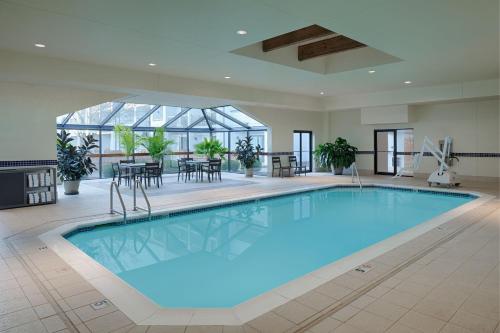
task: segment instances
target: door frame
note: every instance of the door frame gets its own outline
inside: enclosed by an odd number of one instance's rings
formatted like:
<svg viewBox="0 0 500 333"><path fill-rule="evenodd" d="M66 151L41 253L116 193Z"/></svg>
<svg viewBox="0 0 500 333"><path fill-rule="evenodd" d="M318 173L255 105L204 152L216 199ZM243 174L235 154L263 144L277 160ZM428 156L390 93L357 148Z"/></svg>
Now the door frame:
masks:
<svg viewBox="0 0 500 333"><path fill-rule="evenodd" d="M374 129L374 174L387 175L392 175L392 176L396 175L397 171L397 157L399 152L397 148L397 133L398 131L407 130L415 130L412 128L396 128L392 129ZM393 153L393 168L394 172L378 172L377 169L378 165L377 164L377 133L380 132L393 132L394 139L393 142L394 146Z"/></svg>
<svg viewBox="0 0 500 333"><path fill-rule="evenodd" d="M298 160L299 165L302 165L302 135L300 134L309 134L309 160L307 172L312 172L312 165L313 159L312 161L313 141L313 132L309 130L294 130L293 133L294 135L295 133L299 134L299 149L300 147L299 154L299 162Z"/></svg>

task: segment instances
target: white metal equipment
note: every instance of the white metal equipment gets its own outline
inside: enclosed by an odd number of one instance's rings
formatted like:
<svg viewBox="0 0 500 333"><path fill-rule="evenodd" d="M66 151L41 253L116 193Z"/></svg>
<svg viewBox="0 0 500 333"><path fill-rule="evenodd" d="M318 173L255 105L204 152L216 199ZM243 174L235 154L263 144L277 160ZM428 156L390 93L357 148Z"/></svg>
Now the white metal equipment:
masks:
<svg viewBox="0 0 500 333"><path fill-rule="evenodd" d="M427 181L430 187L432 184L452 186L459 186L460 182L455 172L450 170L450 166L446 162L450 155L452 139L450 136L446 136L444 140L443 149L441 150L426 136L422 145L420 152L415 155L413 159L413 163L412 167L404 168L400 169L393 178L395 178L403 176L409 172L418 170L423 156L426 151L432 154L438 161L439 167L433 172L432 172Z"/></svg>

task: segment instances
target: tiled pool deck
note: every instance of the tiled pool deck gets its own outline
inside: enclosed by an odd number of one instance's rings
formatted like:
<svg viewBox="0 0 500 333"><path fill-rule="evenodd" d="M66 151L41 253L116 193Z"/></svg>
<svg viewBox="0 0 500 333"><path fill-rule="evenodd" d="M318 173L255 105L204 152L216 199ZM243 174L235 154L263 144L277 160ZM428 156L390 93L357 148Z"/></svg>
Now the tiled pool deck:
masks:
<svg viewBox="0 0 500 333"><path fill-rule="evenodd" d="M497 196L497 198L370 261L373 268L366 273L350 271L297 298L240 326L137 326L114 305L109 302L102 304L105 297L40 241L37 236L54 228L68 223L103 217L108 208L108 192L96 186L83 185L80 197L62 197L58 205L5 211L0 211L0 262L0 332L230 332L426 332L498 332L500 288L499 251L500 204L498 200L498 184L478 183L465 183L463 190L477 191ZM214 185L186 193L168 193L168 187L151 197L153 208L160 209L239 198L246 198L260 194L280 193L286 190L338 183L350 183L350 177L310 176L285 179L254 178L253 183L229 188L218 188ZM392 180L388 177L363 177L364 182L391 183L402 185L425 185L425 181L413 179Z"/></svg>

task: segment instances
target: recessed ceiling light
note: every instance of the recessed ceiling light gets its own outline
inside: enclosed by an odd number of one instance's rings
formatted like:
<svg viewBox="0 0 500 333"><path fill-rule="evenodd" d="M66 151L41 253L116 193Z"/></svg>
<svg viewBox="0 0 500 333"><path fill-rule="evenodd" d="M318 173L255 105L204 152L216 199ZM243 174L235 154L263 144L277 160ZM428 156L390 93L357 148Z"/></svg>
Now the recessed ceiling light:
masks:
<svg viewBox="0 0 500 333"><path fill-rule="evenodd" d="M246 35L247 33L247 31L245 30L238 30L236 33L240 35Z"/></svg>
<svg viewBox="0 0 500 333"><path fill-rule="evenodd" d="M376 72L375 70L369 70L368 73L372 74Z"/></svg>
<svg viewBox="0 0 500 333"><path fill-rule="evenodd" d="M232 77L230 76L224 76L225 79L230 79Z"/></svg>
<svg viewBox="0 0 500 333"><path fill-rule="evenodd" d="M404 82L404 83L408 85L412 83L413 82L408 80Z"/></svg>
<svg viewBox="0 0 500 333"><path fill-rule="evenodd" d="M156 67L156 63L149 63L148 66L154 67L155 65Z"/></svg>
<svg viewBox="0 0 500 333"><path fill-rule="evenodd" d="M45 44L39 43L35 43L34 46L40 48L44 48L47 46Z"/></svg>
<svg viewBox="0 0 500 333"><path fill-rule="evenodd" d="M324 95L325 94L322 90L320 93L320 95Z"/></svg>

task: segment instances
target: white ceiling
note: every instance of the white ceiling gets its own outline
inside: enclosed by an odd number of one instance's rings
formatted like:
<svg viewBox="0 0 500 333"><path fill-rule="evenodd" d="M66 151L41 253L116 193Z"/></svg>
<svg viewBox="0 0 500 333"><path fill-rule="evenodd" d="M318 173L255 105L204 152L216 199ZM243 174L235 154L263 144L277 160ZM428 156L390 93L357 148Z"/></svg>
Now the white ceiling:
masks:
<svg viewBox="0 0 500 333"><path fill-rule="evenodd" d="M412 80L413 87L497 78L499 65L499 0L233 0L42 0L0 0L0 48L86 62L168 74L184 77L318 96L320 91L325 91L327 95L339 95L390 90L404 87L403 81ZM369 75L366 68L324 75L237 55L230 51L312 24L317 24L364 43L376 49L402 59L401 62L377 66L375 74ZM38 41L47 44L47 48L39 49L32 45ZM249 35L241 36L234 33L241 28L247 30ZM156 67L147 67L148 62L158 63ZM230 80L223 79L227 75L232 76Z"/></svg>

